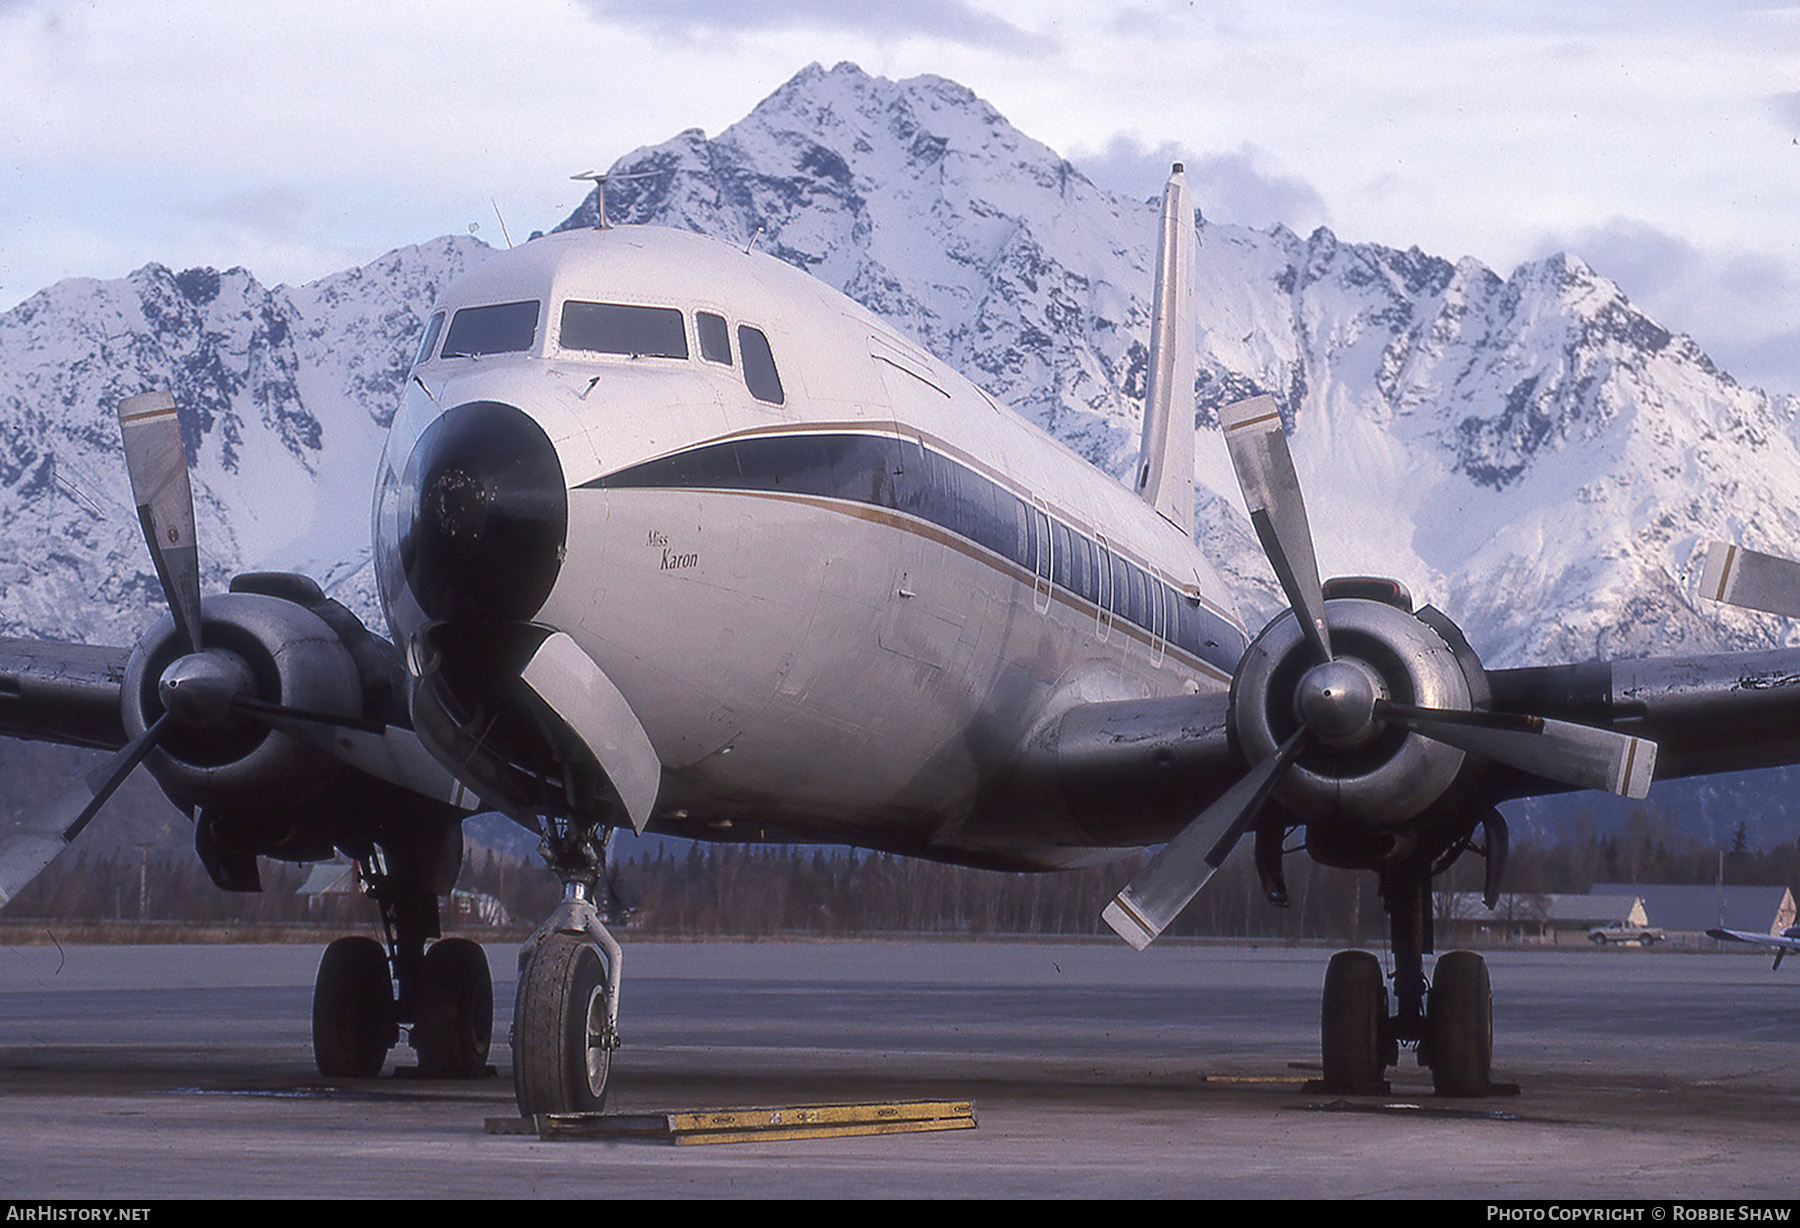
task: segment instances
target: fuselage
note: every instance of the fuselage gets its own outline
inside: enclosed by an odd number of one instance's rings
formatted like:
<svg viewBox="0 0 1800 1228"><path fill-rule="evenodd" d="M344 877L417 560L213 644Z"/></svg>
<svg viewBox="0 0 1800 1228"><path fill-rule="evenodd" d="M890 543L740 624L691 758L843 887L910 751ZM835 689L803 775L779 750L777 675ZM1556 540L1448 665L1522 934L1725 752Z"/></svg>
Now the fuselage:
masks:
<svg viewBox="0 0 1800 1228"><path fill-rule="evenodd" d="M625 228L554 234L497 255L444 292L391 434L377 485L375 542L385 610L395 642L410 651L432 621L403 556L409 461L431 423L461 406L493 404L523 412L552 444L566 497L566 536L531 621L569 633L631 704L664 767L653 828L702 838L836 841L964 860L1056 865L1082 859L1097 841L1008 787L1032 736L1074 704L1225 688L1247 642L1224 588L1196 545L1148 505L838 292L774 259L680 231Z"/></svg>

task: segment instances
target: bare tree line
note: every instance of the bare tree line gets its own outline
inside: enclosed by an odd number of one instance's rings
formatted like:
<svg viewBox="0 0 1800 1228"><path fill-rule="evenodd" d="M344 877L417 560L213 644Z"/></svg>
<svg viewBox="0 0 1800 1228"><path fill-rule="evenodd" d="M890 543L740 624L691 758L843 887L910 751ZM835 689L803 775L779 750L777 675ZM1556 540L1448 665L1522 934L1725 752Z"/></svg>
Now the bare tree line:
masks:
<svg viewBox="0 0 1800 1228"><path fill-rule="evenodd" d="M630 932L653 936L832 937L873 934L1104 935L1099 911L1144 863L1144 855L1072 871L1033 875L977 870L857 850L695 843L676 853L666 846L617 864L611 887ZM366 928L374 918L373 904L357 895L300 895L306 868L263 861L264 893L238 896L216 890L193 855L129 850L93 855L73 850L19 895L0 920L133 921L259 926L313 923L341 928ZM1790 885L1800 881L1800 840L1752 851L1741 838L1723 852L1682 835L1672 816L1647 809L1635 813L1616 831L1600 832L1590 820L1553 842L1523 840L1513 849L1505 888L1517 893L1584 892L1595 881L1710 883L1721 873L1733 884ZM1300 855L1286 861L1291 906L1281 910L1266 903L1249 857L1229 860L1169 933L1223 937L1379 943L1386 928L1373 874L1327 869ZM458 887L498 899L519 930L547 914L558 896L555 879L534 862L483 848L468 853ZM1437 883L1440 890L1478 891L1484 865L1471 855Z"/></svg>

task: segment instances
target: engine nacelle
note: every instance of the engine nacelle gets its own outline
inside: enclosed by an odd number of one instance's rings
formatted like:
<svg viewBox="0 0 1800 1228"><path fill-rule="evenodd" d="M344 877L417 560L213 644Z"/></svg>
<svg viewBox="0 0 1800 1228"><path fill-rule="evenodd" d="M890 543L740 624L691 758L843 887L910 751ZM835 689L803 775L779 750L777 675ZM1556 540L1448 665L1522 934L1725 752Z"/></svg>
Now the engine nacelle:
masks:
<svg viewBox="0 0 1800 1228"><path fill-rule="evenodd" d="M258 593L234 592L206 597L202 604L202 655L214 659L221 674L249 675L254 697L302 710L352 718L363 715L364 683L349 647L322 617L294 601ZM219 720L176 719L145 761L165 792L179 804L217 808L288 809L320 795L340 773L341 766L328 755L243 716L230 713ZM187 651L171 617L165 615L149 632L130 657L122 690L122 718L128 734L135 738L164 713L163 675Z"/></svg>
<svg viewBox="0 0 1800 1228"><path fill-rule="evenodd" d="M1464 767L1465 752L1396 725L1376 721L1364 736L1330 746L1317 737L1279 782L1274 795L1294 816L1312 825L1352 824L1364 830L1397 828L1418 816L1448 791ZM1476 694L1486 697L1485 681L1468 677L1456 651L1437 630L1404 608L1381 601L1346 597L1325 602L1333 657L1357 667L1356 674L1373 682L1377 698L1423 707L1467 710ZM1294 613L1288 610L1271 622L1250 645L1233 680L1231 707L1232 727L1243 755L1252 762L1264 761L1301 726L1301 681L1318 662Z"/></svg>

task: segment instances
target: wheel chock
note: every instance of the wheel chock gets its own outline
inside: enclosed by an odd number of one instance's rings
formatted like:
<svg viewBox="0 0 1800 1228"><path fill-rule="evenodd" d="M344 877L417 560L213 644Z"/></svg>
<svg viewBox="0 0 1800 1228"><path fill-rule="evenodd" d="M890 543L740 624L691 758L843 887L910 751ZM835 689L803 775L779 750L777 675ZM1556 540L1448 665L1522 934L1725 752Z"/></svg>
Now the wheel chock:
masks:
<svg viewBox="0 0 1800 1228"><path fill-rule="evenodd" d="M487 1119L488 1134L534 1134L543 1140L601 1140L658 1142L679 1145L792 1140L973 1129L976 1125L973 1101L920 1100L896 1102L709 1109L639 1113L575 1113Z"/></svg>

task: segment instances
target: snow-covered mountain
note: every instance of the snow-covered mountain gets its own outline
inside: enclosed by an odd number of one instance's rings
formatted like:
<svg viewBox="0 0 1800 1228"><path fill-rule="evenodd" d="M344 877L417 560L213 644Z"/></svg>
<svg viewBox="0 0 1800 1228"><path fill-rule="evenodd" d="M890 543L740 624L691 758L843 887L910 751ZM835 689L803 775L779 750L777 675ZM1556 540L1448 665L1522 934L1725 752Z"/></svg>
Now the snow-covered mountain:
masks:
<svg viewBox="0 0 1800 1228"><path fill-rule="evenodd" d="M1781 621L1700 605L1683 574L1696 542L1713 535L1800 557L1800 462L1793 399L1741 386L1573 254L1524 265L1504 278L1479 264L1276 229L1262 231L1201 222L1198 408L1199 529L1255 627L1278 599L1244 519L1215 421L1218 406L1259 391L1274 394L1288 421L1325 573L1391 574L1456 617L1490 665L1767 644L1795 636ZM0 316L0 633L127 643L163 603L130 506L112 409L121 395L168 384L185 408L209 588L250 567L300 568L320 577L367 616L367 485L424 318L438 289L487 250L459 236L434 240L305 286L265 288L247 271L142 269L120 282L63 281ZM1129 471L1139 435L1156 205L1110 195L961 86L930 76L894 83L842 65L808 68L716 138L692 130L622 158L613 171L660 173L607 186L610 221L678 226L760 246L863 301L1112 474ZM561 226L591 225L598 208L592 197Z"/></svg>
<svg viewBox="0 0 1800 1228"><path fill-rule="evenodd" d="M1800 453L1794 442L1795 401L1737 385L1690 341L1646 317L1605 277L1567 254L1520 267L1506 280L1481 265L1313 235L1202 223L1200 253L1199 471L1202 515L1253 619L1273 607L1273 588L1239 516L1213 505L1239 503L1213 410L1253 392L1273 393L1289 423L1325 572L1392 574L1457 616L1491 664L1762 643L1786 631L1772 620L1695 608L1680 576L1697 541L1715 535L1800 555ZM609 217L699 230L759 246L825 279L911 332L1001 398L1114 474L1128 473L1138 442L1156 206L1108 195L961 86L935 77L888 83L848 65L804 71L716 139L694 130L621 159L616 171L662 173L610 185ZM592 198L562 225L592 224Z"/></svg>
<svg viewBox="0 0 1800 1228"><path fill-rule="evenodd" d="M170 387L178 399L194 482L205 589L217 592L236 572L256 568L300 568L332 584L372 617L366 574L370 497L376 461L431 302L443 285L487 252L476 240L454 236L395 251L371 264L297 288L265 288L245 269L172 271L152 264L119 281L61 281L0 316L0 633L128 644L166 607L136 522L114 413L119 399L146 388Z"/></svg>

